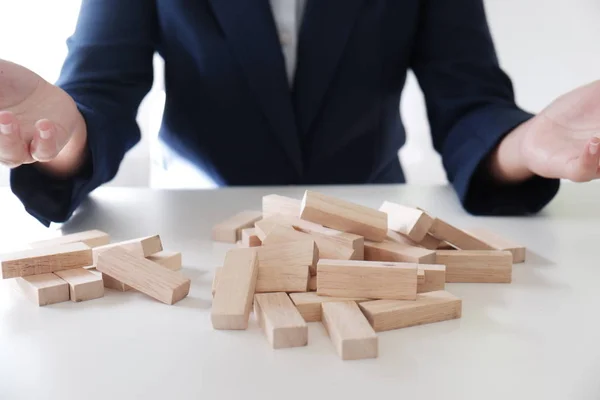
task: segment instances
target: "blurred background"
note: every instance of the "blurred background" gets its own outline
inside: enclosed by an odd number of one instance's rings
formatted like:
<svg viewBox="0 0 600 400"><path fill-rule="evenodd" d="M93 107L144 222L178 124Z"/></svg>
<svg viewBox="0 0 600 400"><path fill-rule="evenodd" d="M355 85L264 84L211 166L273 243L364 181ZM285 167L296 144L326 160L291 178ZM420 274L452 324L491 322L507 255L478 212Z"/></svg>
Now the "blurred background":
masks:
<svg viewBox="0 0 600 400"><path fill-rule="evenodd" d="M513 80L518 104L530 112L537 112L558 96L578 86L600 78L600 0L485 0L487 14L501 64ZM0 12L3 17L0 26L0 57L26 66L52 82L57 80L66 53L66 39L74 30L81 0L44 1L40 0L0 0ZM177 159L167 173L163 167L166 160L157 139L164 101L162 60L155 56L155 84L139 109L138 122L142 131L142 141L127 155L117 176L111 185L161 188L212 187L212 183L183 161ZM434 184L447 182L439 157L432 148L422 94L414 77L410 74L402 100L401 110L408 135L407 145L399 152L408 182L416 184ZM0 167L0 186L8 185L8 170Z"/></svg>

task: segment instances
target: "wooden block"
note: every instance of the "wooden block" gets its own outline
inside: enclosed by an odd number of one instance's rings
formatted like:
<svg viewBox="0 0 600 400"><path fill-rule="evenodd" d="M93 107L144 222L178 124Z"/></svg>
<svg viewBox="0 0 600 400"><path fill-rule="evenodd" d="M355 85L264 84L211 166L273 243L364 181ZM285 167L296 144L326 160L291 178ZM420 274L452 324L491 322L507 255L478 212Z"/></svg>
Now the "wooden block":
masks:
<svg viewBox="0 0 600 400"><path fill-rule="evenodd" d="M376 358L378 355L378 338L375 332L354 301L346 301L344 302L328 302L322 303L322 321L339 356L344 360L353 360L371 358Z"/></svg>
<svg viewBox="0 0 600 400"><path fill-rule="evenodd" d="M286 292L290 293L297 292L306 292L309 280L309 271L307 266L282 266L280 267L259 267L255 288L255 293ZM216 267L212 285L212 293L214 297L221 272L222 267Z"/></svg>
<svg viewBox="0 0 600 400"><path fill-rule="evenodd" d="M387 235L387 214L383 212L349 202L319 193L311 191L306 191L302 201L301 212L301 218L305 220L320 224L331 228L363 236L365 238L374 241L383 241Z"/></svg>
<svg viewBox="0 0 600 400"><path fill-rule="evenodd" d="M387 214L388 228L389 229L405 235L414 241L419 242L423 240L432 226L434 220L432 217L422 210L386 201L381 206L379 210Z"/></svg>
<svg viewBox="0 0 600 400"><path fill-rule="evenodd" d="M164 267L173 271L179 271L182 267L182 254L179 252L167 251L163 251L156 253L146 257L149 260L155 262Z"/></svg>
<svg viewBox="0 0 600 400"><path fill-rule="evenodd" d="M419 268L417 270L417 290L418 292L418 287L423 284L424 284L425 280L425 271Z"/></svg>
<svg viewBox="0 0 600 400"><path fill-rule="evenodd" d="M429 232L433 236L438 239L445 241L458 248L464 250L493 250L491 246L480 240L476 237L442 220L435 218L434 222Z"/></svg>
<svg viewBox="0 0 600 400"><path fill-rule="evenodd" d="M423 273L424 278L422 281L418 281L417 293L421 293L437 291L445 289L446 275L446 265L428 264L419 264L418 269L419 273Z"/></svg>
<svg viewBox="0 0 600 400"><path fill-rule="evenodd" d="M382 242L373 242L366 239L364 246L364 260L375 261L406 262L431 264L435 262L435 251L403 243L396 242L391 240L387 240Z"/></svg>
<svg viewBox="0 0 600 400"><path fill-rule="evenodd" d="M371 299L361 298L354 298L336 297L320 296L313 292L307 292L303 293L292 293L289 295L298 310L306 322L319 322L322 318L322 309L321 304L326 302L353 301L358 302L367 301L371 301Z"/></svg>
<svg viewBox="0 0 600 400"><path fill-rule="evenodd" d="M214 329L247 330L249 316L258 276L258 259L256 250L252 248L247 249L238 249L227 252L224 263L217 280L211 313L211 320Z"/></svg>
<svg viewBox="0 0 600 400"><path fill-rule="evenodd" d="M312 291L313 292L317 290L317 277L316 275L314 276L310 276L308 284L308 291Z"/></svg>
<svg viewBox="0 0 600 400"><path fill-rule="evenodd" d="M33 242L28 245L32 248L49 247L66 244L80 242L85 244L92 248L108 244L110 243L110 236L106 233L99 230L89 230L87 231L64 235L56 238Z"/></svg>
<svg viewBox="0 0 600 400"><path fill-rule="evenodd" d="M362 302L358 305L373 328L377 332L385 331L447 320L461 318L462 303L461 299L445 291L437 291L419 294L416 301L380 300L366 302Z"/></svg>
<svg viewBox="0 0 600 400"><path fill-rule="evenodd" d="M169 270L152 261L137 256L121 248L115 248L102 252L99 256L96 266L97 270L147 295L167 304L173 304L179 301L188 295L190 287L190 280L182 275L178 272Z"/></svg>
<svg viewBox="0 0 600 400"><path fill-rule="evenodd" d="M131 253L136 256L141 257L147 257L160 252L164 250L162 244L159 234L153 236L145 237L114 243L108 245L97 247L93 249L94 264L96 264L99 255L106 251L117 248L120 248Z"/></svg>
<svg viewBox="0 0 600 400"><path fill-rule="evenodd" d="M132 290L133 289L129 286L110 276L106 274L101 273L101 277L103 281L103 286L106 288L112 289L118 291L123 292Z"/></svg>
<svg viewBox="0 0 600 400"><path fill-rule="evenodd" d="M429 234L427 234L424 238L424 239L419 242L418 241L418 245L430 250L434 250L438 249L440 245L443 242Z"/></svg>
<svg viewBox="0 0 600 400"><path fill-rule="evenodd" d="M513 258L513 263L521 263L525 261L526 255L526 248L487 229L483 228L472 228L468 230L468 232L484 242L494 249L502 251L511 251Z"/></svg>
<svg viewBox="0 0 600 400"><path fill-rule="evenodd" d="M273 215L281 215L295 217L299 217L300 211L301 201L289 197L273 194L262 197L262 212L264 219Z"/></svg>
<svg viewBox="0 0 600 400"><path fill-rule="evenodd" d="M246 210L234 215L231 217L214 226L212 230L212 239L215 241L231 243L236 243L237 240L241 240L241 231L246 228L251 228L254 224L254 223L262 218L262 212L250 210Z"/></svg>
<svg viewBox="0 0 600 400"><path fill-rule="evenodd" d="M241 241L245 247L257 247L262 245L262 243L260 239L257 235L255 229L256 228L246 228L241 231Z"/></svg>
<svg viewBox="0 0 600 400"><path fill-rule="evenodd" d="M92 265L92 251L90 247L79 242L69 244L59 245L52 247L44 247L26 250L18 252L2 254L0 258L3 279L34 275L45 274L57 271L82 267Z"/></svg>
<svg viewBox="0 0 600 400"><path fill-rule="evenodd" d="M254 298L254 313L260 326L274 349L306 346L308 342L308 327L300 314L286 293L270 293L256 294Z"/></svg>
<svg viewBox="0 0 600 400"><path fill-rule="evenodd" d="M68 301L69 299L69 288L67 283L56 275L52 273L48 273L46 274L34 275L16 278L14 281L16 282L17 286L26 297L39 306L43 306Z"/></svg>
<svg viewBox="0 0 600 400"><path fill-rule="evenodd" d="M56 275L68 283L70 292L70 297L71 301L78 302L100 298L104 296L104 286L102 278L91 272L82 268L54 272Z"/></svg>
<svg viewBox="0 0 600 400"><path fill-rule="evenodd" d="M507 251L463 250L437 250L436 264L442 264L446 266L446 283L456 283L460 282L469 283L510 283L512 278L512 253Z"/></svg>
<svg viewBox="0 0 600 400"><path fill-rule="evenodd" d="M314 241L310 240L272 245L266 245L258 248L258 258L260 267L281 267L304 266L308 266L311 271L311 275L316 274L316 265L319 258L319 253Z"/></svg>
<svg viewBox="0 0 600 400"><path fill-rule="evenodd" d="M314 240L307 234L296 230L290 225L274 225L268 232L262 241L262 245L265 246L284 243L296 242L309 240L310 241Z"/></svg>
<svg viewBox="0 0 600 400"><path fill-rule="evenodd" d="M322 259L318 261L317 288L317 294L326 296L341 297L358 297L376 299L400 299L415 300L417 292L417 264L411 263L401 263L343 260L330 260Z"/></svg>

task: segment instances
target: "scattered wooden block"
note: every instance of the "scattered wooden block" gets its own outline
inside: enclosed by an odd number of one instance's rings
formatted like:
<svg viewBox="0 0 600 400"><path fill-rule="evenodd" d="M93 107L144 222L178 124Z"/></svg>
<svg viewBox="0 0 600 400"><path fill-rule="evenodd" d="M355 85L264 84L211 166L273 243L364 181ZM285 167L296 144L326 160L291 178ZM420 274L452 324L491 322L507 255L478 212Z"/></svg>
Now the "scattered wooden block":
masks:
<svg viewBox="0 0 600 400"><path fill-rule="evenodd" d="M318 261L317 288L317 294L325 296L342 297L358 297L376 299L400 299L415 300L417 292L417 264L411 263L401 263L343 260L330 260L322 259Z"/></svg>
<svg viewBox="0 0 600 400"><path fill-rule="evenodd" d="M110 242L110 236L106 233L99 230L89 230L87 231L64 235L56 238L29 243L30 248L53 247L59 245L81 242L93 248L111 243Z"/></svg>
<svg viewBox="0 0 600 400"><path fill-rule="evenodd" d="M368 301L372 299L360 298L352 298L336 297L320 296L313 292L307 292L303 293L291 293L289 296L306 322L319 322L322 318L322 309L321 304L326 302L353 301L357 302Z"/></svg>
<svg viewBox="0 0 600 400"><path fill-rule="evenodd" d="M291 198L274 194L263 196L262 201L262 209L263 217L266 218L275 215L281 215L295 217L299 217L300 211L301 201L296 199Z"/></svg>
<svg viewBox="0 0 600 400"><path fill-rule="evenodd" d="M307 266L259 267L258 275L255 287L255 293L288 292L286 293L302 292L306 292L309 279L309 271ZM216 267L212 285L212 293L214 297L216 290L217 284L221 274L222 267Z"/></svg>
<svg viewBox="0 0 600 400"><path fill-rule="evenodd" d="M96 266L97 270L147 295L167 304L173 304L179 301L188 295L190 287L190 280L177 272L168 270L154 262L135 255L121 248L115 248L102 252L99 256Z"/></svg>
<svg viewBox="0 0 600 400"><path fill-rule="evenodd" d="M174 271L179 271L182 267L182 254L179 252L167 251L163 250L163 251L156 253L146 257L149 260L155 262L164 267L168 269Z"/></svg>
<svg viewBox="0 0 600 400"><path fill-rule="evenodd" d="M308 266L313 276L316 272L316 265L319 258L319 253L314 241L309 240L304 241L278 244L269 246L267 245L258 248L258 258L260 267L281 267L304 266Z"/></svg>
<svg viewBox="0 0 600 400"><path fill-rule="evenodd" d="M419 294L416 301L380 300L361 302L359 306L374 330L378 332L437 322L453 319L460 318L461 316L462 303L461 299L445 291L437 291Z"/></svg>
<svg viewBox="0 0 600 400"><path fill-rule="evenodd" d="M287 224L277 215L269 217L261 219L255 222L254 227L254 232L261 242L264 241L269 232L276 226L283 225Z"/></svg>
<svg viewBox="0 0 600 400"><path fill-rule="evenodd" d="M131 253L136 256L141 257L147 257L160 252L163 251L162 242L159 235L153 235L155 236L150 236L114 243L107 245L93 248L93 260L95 265L99 255L106 251L117 248L120 248Z"/></svg>
<svg viewBox="0 0 600 400"><path fill-rule="evenodd" d="M378 337L354 301L348 301L344 302L330 302L322 303L322 321L339 356L344 360L351 360L371 358L376 358L378 355Z"/></svg>
<svg viewBox="0 0 600 400"><path fill-rule="evenodd" d="M211 314L211 320L214 329L220 329L243 330L247 329L250 310L252 303L259 270L257 253L255 249L250 248L248 249L242 249L230 250L226 255L224 264L217 279Z"/></svg>
<svg viewBox="0 0 600 400"><path fill-rule="evenodd" d="M386 201L385 201L379 209L381 211L387 213L388 229L405 235L414 241L419 242L423 240L432 226L434 219L422 210Z"/></svg>
<svg viewBox="0 0 600 400"><path fill-rule="evenodd" d="M54 272L56 275L68 283L69 287L71 301L78 302L100 298L104 296L104 286L102 278L91 272L82 268Z"/></svg>
<svg viewBox="0 0 600 400"><path fill-rule="evenodd" d="M262 243L260 239L257 235L255 229L256 228L246 228L241 231L241 240L242 244L246 247L257 247L262 245Z"/></svg>
<svg viewBox="0 0 600 400"><path fill-rule="evenodd" d="M424 280L418 282L417 292L421 293L437 291L445 289L446 275L446 265L428 264L422 264L418 266L419 272L423 272Z"/></svg>
<svg viewBox="0 0 600 400"><path fill-rule="evenodd" d="M418 268L417 271L417 293L418 291L418 287L421 285L425 283L425 271L422 269Z"/></svg>
<svg viewBox="0 0 600 400"><path fill-rule="evenodd" d="M92 265L92 251L90 247L79 242L69 244L59 245L52 247L44 247L0 255L0 259L3 279L34 275L45 274L57 271L82 267Z"/></svg>
<svg viewBox="0 0 600 400"><path fill-rule="evenodd" d="M419 263L434 263L436 255L434 251L404 243L393 241L388 239L388 240L381 242L374 242L366 240L364 244L364 260L375 261L406 262Z"/></svg>
<svg viewBox="0 0 600 400"><path fill-rule="evenodd" d="M436 264L442 264L446 266L446 283L456 283L460 282L469 283L510 283L512 278L512 255L509 251L463 250L437 250Z"/></svg>
<svg viewBox="0 0 600 400"><path fill-rule="evenodd" d="M430 250L434 250L438 249L442 241L436 238L429 234L426 234L424 238L424 239L417 243L419 245L425 248Z"/></svg>
<svg viewBox="0 0 600 400"><path fill-rule="evenodd" d="M129 291L133 288L116 279L106 274L101 273L101 277L103 281L103 287L122 292Z"/></svg>
<svg viewBox="0 0 600 400"><path fill-rule="evenodd" d="M442 220L435 218L435 219L429 233L436 238L449 243L459 249L466 250L493 250L491 246L474 236Z"/></svg>
<svg viewBox="0 0 600 400"><path fill-rule="evenodd" d="M475 236L496 250L503 251L510 251L513 256L513 263L521 263L525 261L526 255L526 248L487 229L483 228L472 228L467 231Z"/></svg>
<svg viewBox="0 0 600 400"><path fill-rule="evenodd" d="M48 273L46 274L34 275L16 278L15 281L21 292L30 300L39 306L43 306L68 301L69 299L69 288L67 283L56 275L52 273Z"/></svg>
<svg viewBox="0 0 600 400"><path fill-rule="evenodd" d="M349 202L319 193L310 191L306 191L302 201L301 212L301 219L324 225L328 227L363 236L365 238L374 241L383 241L387 235L387 214L383 212Z"/></svg>
<svg viewBox="0 0 600 400"><path fill-rule="evenodd" d="M276 244L295 242L303 241L307 240L312 241L314 240L307 234L296 230L290 225L274 225L268 232L265 237L262 241L262 245L265 246Z"/></svg>
<svg viewBox="0 0 600 400"><path fill-rule="evenodd" d="M270 344L275 349L306 346L308 342L308 327L300 314L286 293L272 293L256 294L254 298L254 313L260 326L264 332Z"/></svg>
<svg viewBox="0 0 600 400"><path fill-rule="evenodd" d="M314 276L310 276L308 284L308 291L309 291L313 292L317 290L317 277L316 275Z"/></svg>
<svg viewBox="0 0 600 400"><path fill-rule="evenodd" d="M212 230L212 239L215 241L233 243L241 239L241 231L246 228L251 228L254 224L254 223L262 218L262 213L259 211L246 210L234 215L231 217L214 226Z"/></svg>

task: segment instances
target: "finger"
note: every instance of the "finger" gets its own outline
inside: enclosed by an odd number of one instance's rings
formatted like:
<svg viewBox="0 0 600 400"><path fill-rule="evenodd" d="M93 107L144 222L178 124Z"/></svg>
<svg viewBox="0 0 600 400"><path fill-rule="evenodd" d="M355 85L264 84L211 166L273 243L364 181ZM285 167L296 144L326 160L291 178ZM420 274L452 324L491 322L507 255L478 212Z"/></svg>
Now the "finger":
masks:
<svg viewBox="0 0 600 400"><path fill-rule="evenodd" d="M57 155L61 149L58 144L58 136L56 126L51 120L43 119L36 122L35 126L36 128L36 133L32 141L30 149L32 158L40 162L47 162L53 160Z"/></svg>
<svg viewBox="0 0 600 400"><path fill-rule="evenodd" d="M16 167L29 160L27 146L23 141L20 134L20 124L12 112L4 111L0 111L0 163L12 168Z"/></svg>
<svg viewBox="0 0 600 400"><path fill-rule="evenodd" d="M566 178L576 182L585 182L596 178L600 162L600 137L592 137L586 144L582 153L578 158L572 160L567 163L567 174Z"/></svg>

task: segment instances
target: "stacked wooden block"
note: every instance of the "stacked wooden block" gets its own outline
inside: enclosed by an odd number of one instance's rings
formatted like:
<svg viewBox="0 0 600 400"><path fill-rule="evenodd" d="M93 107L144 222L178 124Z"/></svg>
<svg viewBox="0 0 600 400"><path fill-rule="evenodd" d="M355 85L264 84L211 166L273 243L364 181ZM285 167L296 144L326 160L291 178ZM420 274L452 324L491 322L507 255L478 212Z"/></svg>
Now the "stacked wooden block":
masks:
<svg viewBox="0 0 600 400"><path fill-rule="evenodd" d="M273 348L306 346L308 342L307 322L322 322L342 360L378 357L378 332L453 319L461 317L462 300L445 290L447 282L510 283L512 275L512 263L524 261L525 249L485 230L464 231L418 208L386 202L377 210L312 191L306 191L302 201L277 195L263 197L262 211L244 211L215 226L213 230L213 239L237 244L239 248L227 252L223 266L216 269L213 285L212 325L216 329L246 329L252 307L256 318Z"/></svg>
<svg viewBox="0 0 600 400"><path fill-rule="evenodd" d="M110 235L98 230L92 230L63 236L53 239L29 244L28 250L0 255L2 279L14 278L19 290L35 303L41 306L67 301L79 302L104 297L104 287L123 291L135 289L167 304L173 304L188 295L191 281L178 272L181 267L181 253L164 251L159 235L110 244Z"/></svg>

